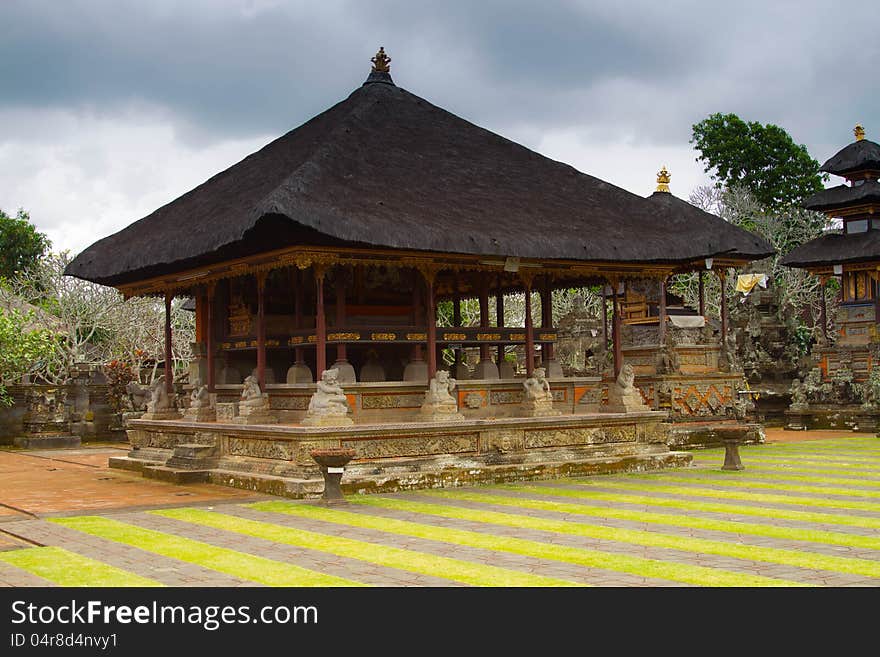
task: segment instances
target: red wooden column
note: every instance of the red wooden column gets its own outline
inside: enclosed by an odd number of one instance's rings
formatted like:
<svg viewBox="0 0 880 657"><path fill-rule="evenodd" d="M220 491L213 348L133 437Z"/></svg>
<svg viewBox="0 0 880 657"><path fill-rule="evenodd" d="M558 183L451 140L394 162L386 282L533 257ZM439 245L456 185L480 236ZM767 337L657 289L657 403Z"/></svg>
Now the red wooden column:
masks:
<svg viewBox="0 0 880 657"><path fill-rule="evenodd" d="M544 277L541 293L541 300L542 316L541 327L547 329L552 328L552 291L550 277ZM554 358L554 347L553 343L542 343L542 357L545 362Z"/></svg>
<svg viewBox="0 0 880 657"><path fill-rule="evenodd" d="M660 280L659 287L659 315L658 338L660 344L663 345L665 343L667 326L666 287L666 279L664 278Z"/></svg>
<svg viewBox="0 0 880 657"><path fill-rule="evenodd" d="M323 266L317 265L314 268L314 273L316 284L316 318L315 322L316 338L316 380L320 380L323 371L327 369L326 360L326 323L324 303L324 281L325 271Z"/></svg>
<svg viewBox="0 0 880 657"><path fill-rule="evenodd" d="M698 285L699 307L699 313L701 316L705 316L705 302L704 279L702 271L698 271Z"/></svg>
<svg viewBox="0 0 880 657"><path fill-rule="evenodd" d="M209 392L214 392L215 388L214 345L213 335L214 331L214 306L216 290L216 283L210 283L206 286L205 299L205 326L204 330L206 355L207 359L206 369L207 385Z"/></svg>
<svg viewBox="0 0 880 657"><path fill-rule="evenodd" d="M173 393L173 364L172 341L171 316L171 307L173 296L172 292L166 290L165 299L164 354L165 358L164 367L165 384L166 392L170 397Z"/></svg>
<svg viewBox="0 0 880 657"><path fill-rule="evenodd" d="M480 310L480 327L485 329L489 327L489 313L488 306L489 284L488 275L484 271L480 275L479 304ZM480 344L480 361L490 360L490 344Z"/></svg>
<svg viewBox="0 0 880 657"><path fill-rule="evenodd" d="M827 330L827 316L826 293L826 287L827 277L823 276L820 279L820 318L821 331L823 338L827 341L828 337Z"/></svg>
<svg viewBox="0 0 880 657"><path fill-rule="evenodd" d="M259 272L255 275L257 286L257 379L261 390L265 390L266 348L265 301L265 294L266 272Z"/></svg>
<svg viewBox="0 0 880 657"><path fill-rule="evenodd" d="M428 377L429 382L435 376L437 368L437 351L436 328L436 308L434 284L435 276L435 272L431 271L424 272L426 283L426 300L425 307L426 313L427 335Z"/></svg>
<svg viewBox="0 0 880 657"><path fill-rule="evenodd" d="M457 274L454 278L453 305L453 326L458 327L462 326L461 309L461 299L459 289L459 282ZM461 362L462 349L454 349L454 366L457 367ZM455 368L452 372L455 373Z"/></svg>
<svg viewBox="0 0 880 657"><path fill-rule="evenodd" d="M526 373L527 377L532 377L534 369L534 330L532 318L531 301L532 282L530 278L524 279L525 297L525 336L526 342L525 346L526 356Z"/></svg>
<svg viewBox="0 0 880 657"><path fill-rule="evenodd" d="M413 281L414 279L412 300L413 308L413 323L416 328L420 326L423 316L422 312L421 293L422 287L420 281L420 276L418 270L413 270ZM412 361L422 361L422 343L414 343L412 353Z"/></svg>
<svg viewBox="0 0 880 657"><path fill-rule="evenodd" d="M607 298L604 289L602 291L602 311L603 323L602 327L603 331L603 354L606 350L609 336L608 323L608 317Z"/></svg>
<svg viewBox="0 0 880 657"><path fill-rule="evenodd" d="M346 322L345 277L341 265L337 269L336 292L336 307L335 330L341 332ZM344 342L337 344L337 361L347 361L347 346Z"/></svg>
<svg viewBox="0 0 880 657"><path fill-rule="evenodd" d="M496 294L496 324L498 328L503 328L505 320L504 305L504 297L503 292L499 290ZM503 344L499 344L497 348L497 362L499 369L504 360L505 348ZM499 288L501 284L501 281L499 281Z"/></svg>
<svg viewBox="0 0 880 657"><path fill-rule="evenodd" d="M621 322L617 288L619 283L616 279L611 281L612 289L612 332L614 373L615 379L619 376L622 366Z"/></svg>
<svg viewBox="0 0 880 657"><path fill-rule="evenodd" d="M727 299L725 287L726 272L723 268L718 271L718 277L720 281L721 327L721 340L723 345L725 342L728 330L728 314Z"/></svg>

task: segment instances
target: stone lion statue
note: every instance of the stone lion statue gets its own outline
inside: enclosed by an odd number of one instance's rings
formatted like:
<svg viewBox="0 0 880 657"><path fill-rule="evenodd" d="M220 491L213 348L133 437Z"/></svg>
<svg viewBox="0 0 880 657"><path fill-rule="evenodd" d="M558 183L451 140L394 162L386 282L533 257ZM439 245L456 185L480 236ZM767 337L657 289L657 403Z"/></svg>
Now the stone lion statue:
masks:
<svg viewBox="0 0 880 657"><path fill-rule="evenodd" d="M152 383L150 389L150 400L147 405L147 412L154 413L169 410L171 407L170 399L165 388L165 381L164 376L159 376Z"/></svg>
<svg viewBox="0 0 880 657"><path fill-rule="evenodd" d="M625 363L621 369L620 373L616 381L617 385L625 394L634 389L635 374L632 365L629 363Z"/></svg>
<svg viewBox="0 0 880 657"><path fill-rule="evenodd" d="M146 408L148 397L151 391L148 389L143 388L135 381L130 381L126 386L126 391L129 397L133 411L142 411Z"/></svg>
<svg viewBox="0 0 880 657"><path fill-rule="evenodd" d="M190 398L190 408L196 409L201 408L209 408L211 405L211 400L207 385L203 385L200 379L196 378L193 383L193 389Z"/></svg>
<svg viewBox="0 0 880 657"><path fill-rule="evenodd" d="M263 407L265 404L262 391L257 380L252 374L245 378L239 404L246 406Z"/></svg>

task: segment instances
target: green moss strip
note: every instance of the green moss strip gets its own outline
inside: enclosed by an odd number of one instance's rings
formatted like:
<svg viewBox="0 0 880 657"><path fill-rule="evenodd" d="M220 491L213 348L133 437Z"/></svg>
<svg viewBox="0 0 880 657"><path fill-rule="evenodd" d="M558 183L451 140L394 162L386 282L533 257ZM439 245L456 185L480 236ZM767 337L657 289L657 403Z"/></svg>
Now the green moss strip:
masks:
<svg viewBox="0 0 880 657"><path fill-rule="evenodd" d="M478 586L527 587L576 586L574 582L537 575L378 544L302 530L195 509L174 509L150 512L162 516L285 544L308 548L384 566L447 579Z"/></svg>
<svg viewBox="0 0 880 657"><path fill-rule="evenodd" d="M605 493L581 489L577 490L537 485L529 486L508 485L502 489L526 493L627 504L656 506L674 508L691 511L699 511L729 514L734 514L817 523L841 525L872 529L880 529L880 518L803 511L770 507L760 507L713 502L694 501L643 495L634 495L622 493Z"/></svg>
<svg viewBox="0 0 880 657"><path fill-rule="evenodd" d="M0 560L58 585L68 587L158 587L163 585L154 580L146 578L57 547L36 547L10 551L0 552Z"/></svg>
<svg viewBox="0 0 880 657"><path fill-rule="evenodd" d="M764 480L830 484L838 486L835 491L842 490L853 491L839 494L854 495L859 495L867 491L858 488L854 489L844 488L850 486L860 486L866 488L880 488L880 481L861 478L856 479L839 476L824 476L783 472L771 469L747 466L746 470L735 473L722 471L692 470L679 470L675 472L677 477L684 476L688 479L703 481L716 481L725 485L734 477L738 481L750 481L756 487L764 486Z"/></svg>
<svg viewBox="0 0 880 657"><path fill-rule="evenodd" d="M764 461L790 464L811 463L830 466L847 466L873 468L880 466L880 458L865 458L861 456L844 456L836 453L825 455L798 453L784 454L765 452L756 449L748 450L741 448L741 456L750 461L762 462ZM702 452L694 456L694 461L700 463L714 464L723 462L724 452L714 452Z"/></svg>
<svg viewBox="0 0 880 657"><path fill-rule="evenodd" d="M538 530L641 545L645 546L716 555L784 565L854 574L872 577L880 577L880 561L829 556L808 552L784 549L753 546L684 536L668 535L657 532L624 529L496 512L483 509L471 509L395 499L367 496L353 500L361 504L430 514L445 517L526 529Z"/></svg>
<svg viewBox="0 0 880 657"><path fill-rule="evenodd" d="M432 525L287 502L263 502L249 505L257 510L292 515L420 538L556 561L696 585L715 586L803 586L797 583L779 579L742 574L719 569L668 562L581 548L576 548L473 531L453 529ZM427 513L453 518L462 517L455 509L372 496L354 496L352 502L388 508ZM481 523L483 513L467 514L467 519L476 519Z"/></svg>
<svg viewBox="0 0 880 657"><path fill-rule="evenodd" d="M880 479L880 462L868 465L854 465L850 463L836 463L830 464L819 461L793 461L789 459L770 459L751 456L748 459L748 470L765 469L780 472L794 471L799 472L812 472L834 474L861 474L872 475L877 474ZM717 467L719 461L694 458L694 465L708 467Z"/></svg>
<svg viewBox="0 0 880 657"><path fill-rule="evenodd" d="M297 566L214 546L209 544L108 519L94 516L52 518L50 521L82 532L204 567L236 577L272 586L360 586L361 584L343 578L327 575Z"/></svg>
<svg viewBox="0 0 880 657"><path fill-rule="evenodd" d="M861 510L876 512L880 512L880 504L871 502L852 500L840 500L817 497L798 497L769 493L757 493L690 486L676 486L672 484L651 483L643 482L636 483L617 480L600 480L589 482L570 480L573 484L586 487L599 486L606 488L641 491L653 491L671 494L757 502L762 503L781 504L827 508Z"/></svg>
<svg viewBox="0 0 880 657"><path fill-rule="evenodd" d="M430 491L423 494L432 497L461 500L519 508L614 519L704 530L711 530L739 534L869 549L880 550L880 537L876 537L828 531L782 527L737 521L716 520L684 515L637 511L579 504L459 491Z"/></svg>
<svg viewBox="0 0 880 657"><path fill-rule="evenodd" d="M696 478L702 482L725 487L776 490L799 493L813 493L823 495L834 495L880 499L880 491L854 489L829 486L814 486L776 483L760 481L738 479L739 472L726 472L720 471L716 473L693 473L683 477L680 473L664 473L661 481L673 483L692 483ZM625 478L631 480L641 480L650 479L657 480L658 476L630 475ZM578 481L579 484L584 483L583 479Z"/></svg>

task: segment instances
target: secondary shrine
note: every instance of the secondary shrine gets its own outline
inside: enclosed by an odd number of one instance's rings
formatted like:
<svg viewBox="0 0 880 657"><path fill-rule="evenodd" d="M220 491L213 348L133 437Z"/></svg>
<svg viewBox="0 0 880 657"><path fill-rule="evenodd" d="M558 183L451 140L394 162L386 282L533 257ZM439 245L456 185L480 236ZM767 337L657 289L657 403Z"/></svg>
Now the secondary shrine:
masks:
<svg viewBox="0 0 880 657"><path fill-rule="evenodd" d="M343 447L356 453L342 484L352 490L376 490L506 480L678 463L691 457L667 449L663 411L655 411L636 393L621 338L627 280L652 280L659 286L671 275L692 270L723 272L773 252L765 241L689 205L646 199L545 157L456 116L397 86L390 76L390 58L380 48L366 82L344 100L153 213L89 247L70 264L67 274L115 287L127 296L163 296L168 310L175 295L195 298L198 352L184 396L175 384L169 355L162 384L154 387L146 414L128 424L133 451L114 465L176 480L206 480L297 496L314 494L322 484L310 450ZM558 334L551 313L553 290L606 284L610 291L613 376L562 377L553 353ZM511 326L504 300L538 291L540 311L525 303L525 322ZM479 348L474 377L457 381L449 375L464 348ZM463 299L479 299L480 326L462 326L460 306ZM454 308L451 325L437 325L437 305L449 301ZM663 301L656 314L661 338L669 320ZM527 356L516 366L507 357L516 349ZM166 321L166 351L170 354L171 320Z"/></svg>
<svg viewBox="0 0 880 657"><path fill-rule="evenodd" d="M864 128L858 124L854 129L855 140L825 162L819 170L844 178L846 182L819 192L803 202L805 208L825 213L831 221L840 224L841 230L827 233L792 250L780 261L787 266L803 268L820 278L824 295L826 283L833 278L838 280L840 291L840 303L834 323L836 335L827 336L823 295L821 325L823 329L812 353L819 366L802 381L797 381L792 392L792 404L788 412L790 428L819 428L827 426L854 426L869 431L877 428L880 400L874 379L879 383L877 365L880 360L880 340L878 307L880 282L880 145L865 138Z"/></svg>

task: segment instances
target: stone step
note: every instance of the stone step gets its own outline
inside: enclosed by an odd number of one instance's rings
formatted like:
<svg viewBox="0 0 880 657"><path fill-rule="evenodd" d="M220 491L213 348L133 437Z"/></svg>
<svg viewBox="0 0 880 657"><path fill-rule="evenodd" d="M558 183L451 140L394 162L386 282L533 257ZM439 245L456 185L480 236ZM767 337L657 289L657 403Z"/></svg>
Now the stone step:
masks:
<svg viewBox="0 0 880 657"><path fill-rule="evenodd" d="M183 469L165 466L145 466L142 471L143 477L178 484L203 483L209 480L209 470Z"/></svg>
<svg viewBox="0 0 880 657"><path fill-rule="evenodd" d="M323 478L306 479L255 473L244 473L230 470L212 469L208 480L212 483L284 497L302 499L315 499L320 498L324 488Z"/></svg>
<svg viewBox="0 0 880 657"><path fill-rule="evenodd" d="M67 435L25 435L16 437L13 442L16 447L28 449L46 449L69 448L77 448L81 447L81 439L79 436Z"/></svg>

